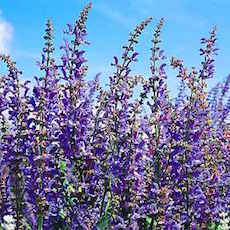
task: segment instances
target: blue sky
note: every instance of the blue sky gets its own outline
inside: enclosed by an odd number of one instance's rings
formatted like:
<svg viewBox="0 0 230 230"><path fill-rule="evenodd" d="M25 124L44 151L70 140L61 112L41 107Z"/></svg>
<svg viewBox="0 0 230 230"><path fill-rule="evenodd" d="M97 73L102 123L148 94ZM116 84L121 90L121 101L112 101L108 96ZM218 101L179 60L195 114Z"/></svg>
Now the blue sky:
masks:
<svg viewBox="0 0 230 230"><path fill-rule="evenodd" d="M168 57L175 56L179 58L183 58L187 66L199 66L200 60L199 52L200 44L200 38L208 35L208 33L213 26L217 24L218 32L218 46L220 49L216 64L216 79L209 82L209 87L213 86L216 82L224 79L230 71L229 59L230 49L230 19L229 14L230 4L230 0L205 0L201 1L195 0L166 0L162 1L158 0L93 0L93 8L90 13L87 24L88 30L88 39L92 44L87 48L88 52L87 56L90 68L88 78L92 79L97 72L102 72L101 82L104 83L108 82L108 75L112 73L113 69L110 65L114 55L120 56L122 45L126 43L130 32L135 28L135 25L147 17L153 16L153 22L144 32L136 49L140 53L139 62L133 68L135 74L149 74L148 68L150 53L152 31L157 22L161 17L165 17L165 24L162 34L162 46ZM44 33L45 23L48 18L52 19L55 30L55 40L57 49L61 44L63 36L62 32L67 23L74 22L80 11L88 1L82 0L38 0L34 1L28 0L1 0L0 5L0 52L6 52L10 53L24 72L24 78L32 80L34 75L39 73L34 61L40 60L40 54L43 44L42 37ZM169 87L174 94L176 92L177 82L174 72L170 71L168 81Z"/></svg>

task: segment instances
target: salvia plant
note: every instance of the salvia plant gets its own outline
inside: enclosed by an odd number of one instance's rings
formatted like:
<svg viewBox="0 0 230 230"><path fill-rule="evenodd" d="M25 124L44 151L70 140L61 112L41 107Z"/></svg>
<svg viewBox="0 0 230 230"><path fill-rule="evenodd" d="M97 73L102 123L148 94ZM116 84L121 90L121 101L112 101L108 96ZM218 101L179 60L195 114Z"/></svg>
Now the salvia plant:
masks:
<svg viewBox="0 0 230 230"><path fill-rule="evenodd" d="M184 229L188 230L213 229L223 230L229 228L230 198L230 127L228 122L230 109L230 98L229 93L230 75L208 92L207 87L207 80L214 77L216 48L216 28L211 29L208 38L201 38L201 64L198 68L194 67L188 68L180 58L172 57L169 61L161 47L161 32L164 22L162 17L153 31L149 76L133 76L131 67L137 60L139 54L134 49L142 32L151 22L153 18L148 18L135 27L123 49L121 58L114 56L111 64L114 71L109 78L109 88L104 90L99 83L99 73L92 81L86 80L88 67L84 49L89 43L86 39L87 32L86 22L91 6L90 2L83 10L74 24L68 24L64 34L64 40L60 48L62 54L60 60L56 60L52 21L47 21L41 60L37 62L41 75L35 77L35 83L31 87L29 81L22 81L22 73L8 55L0 55L1 64L6 66L6 73L2 73L0 82L0 229L77 230L106 230L110 229L123 230ZM168 88L166 68L173 68L176 72L180 87L176 99L171 98ZM136 86L141 86L138 99L134 97Z"/></svg>

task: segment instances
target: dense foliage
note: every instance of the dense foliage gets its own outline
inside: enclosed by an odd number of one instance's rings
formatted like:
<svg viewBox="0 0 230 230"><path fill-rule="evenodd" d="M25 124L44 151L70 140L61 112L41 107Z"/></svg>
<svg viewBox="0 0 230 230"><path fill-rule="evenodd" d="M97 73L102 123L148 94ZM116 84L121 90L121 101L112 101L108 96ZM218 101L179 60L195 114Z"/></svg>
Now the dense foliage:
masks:
<svg viewBox="0 0 230 230"><path fill-rule="evenodd" d="M99 74L92 81L86 80L87 69L84 46L89 44L86 39L86 20L92 4L88 4L83 10L73 26L68 23L63 44L60 48L63 52L59 63L54 57L53 32L52 23L48 19L44 38L45 42L41 60L38 64L42 75L35 78L36 82L30 91L30 82L20 80L22 73L8 55L1 55L0 60L7 66L7 72L0 77L0 221L2 229L61 229L65 230L84 229L131 229L135 230L140 229L228 229L226 216L230 211L230 191L229 132L228 119L230 108L230 98L228 94L230 82L230 75L225 82L219 84L208 93L207 89L207 79L213 78L216 50L216 28L212 29L208 38L202 38L200 53L202 61L199 68L186 68L183 61L174 57L169 62L160 46L160 35L164 20L160 20L153 32L150 65L150 76L132 76L130 66L137 61L138 53L133 49L142 32L152 19L150 18L140 23L130 35L127 45L123 46L123 53L121 59L114 57L113 63L114 73L109 79L109 89L103 89L99 83ZM171 98L168 91L166 67L177 70L181 88L175 101ZM139 84L142 88L138 98L134 98L134 91Z"/></svg>

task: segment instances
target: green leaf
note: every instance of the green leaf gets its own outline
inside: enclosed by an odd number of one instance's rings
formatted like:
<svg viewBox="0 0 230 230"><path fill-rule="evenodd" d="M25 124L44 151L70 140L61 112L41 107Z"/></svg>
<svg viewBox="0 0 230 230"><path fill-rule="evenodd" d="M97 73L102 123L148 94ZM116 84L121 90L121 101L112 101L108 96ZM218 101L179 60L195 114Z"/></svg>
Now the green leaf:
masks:
<svg viewBox="0 0 230 230"><path fill-rule="evenodd" d="M81 193L82 193L82 187L80 185L78 188L78 192Z"/></svg>
<svg viewBox="0 0 230 230"><path fill-rule="evenodd" d="M65 187L68 187L69 183L67 179L65 179L63 183L64 188Z"/></svg>
<svg viewBox="0 0 230 230"><path fill-rule="evenodd" d="M59 216L63 219L65 218L65 214L63 209L62 208L59 212Z"/></svg>
<svg viewBox="0 0 230 230"><path fill-rule="evenodd" d="M62 160L61 160L59 164L59 167L61 171L65 171L67 166L66 162Z"/></svg>
<svg viewBox="0 0 230 230"><path fill-rule="evenodd" d="M101 230L108 230L109 224L109 220L108 216L103 215L105 216L101 217L96 225L96 227L100 229Z"/></svg>
<svg viewBox="0 0 230 230"><path fill-rule="evenodd" d="M156 137L158 137L159 133L158 126L156 124L155 129Z"/></svg>
<svg viewBox="0 0 230 230"><path fill-rule="evenodd" d="M27 223L25 223L26 230L32 230L32 227ZM0 229L1 230L1 227Z"/></svg>
<svg viewBox="0 0 230 230"><path fill-rule="evenodd" d="M38 221L38 230L42 230L43 228L42 229L43 223L43 217L40 213Z"/></svg>
<svg viewBox="0 0 230 230"><path fill-rule="evenodd" d="M67 188L67 189L70 193L75 192L75 190L72 184L69 184Z"/></svg>
<svg viewBox="0 0 230 230"><path fill-rule="evenodd" d="M220 225L218 225L217 230L223 230L222 226Z"/></svg>
<svg viewBox="0 0 230 230"><path fill-rule="evenodd" d="M108 199L105 210L105 214L101 217L96 225L96 227L100 229L101 230L108 230L109 228L109 224L111 213L110 215L111 207L111 194L112 193L108 192Z"/></svg>
<svg viewBox="0 0 230 230"><path fill-rule="evenodd" d="M74 202L77 202L79 200L75 197L71 197L73 198L70 198L70 201L73 206Z"/></svg>
<svg viewBox="0 0 230 230"><path fill-rule="evenodd" d="M208 229L211 230L215 230L216 229L216 225L213 221L213 223L211 223L208 225Z"/></svg>
<svg viewBox="0 0 230 230"><path fill-rule="evenodd" d="M152 221L152 218L148 216L147 215L146 220L147 224L150 225Z"/></svg>
<svg viewBox="0 0 230 230"><path fill-rule="evenodd" d="M111 204L111 194L112 193L108 192L108 201L106 205L105 211L105 215L109 215L110 214Z"/></svg>

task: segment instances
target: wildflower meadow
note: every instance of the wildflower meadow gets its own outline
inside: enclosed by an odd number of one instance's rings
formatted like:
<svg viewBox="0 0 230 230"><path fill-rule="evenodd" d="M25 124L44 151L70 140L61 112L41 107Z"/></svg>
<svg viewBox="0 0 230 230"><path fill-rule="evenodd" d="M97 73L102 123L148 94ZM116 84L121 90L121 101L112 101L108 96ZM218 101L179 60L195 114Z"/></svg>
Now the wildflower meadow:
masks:
<svg viewBox="0 0 230 230"><path fill-rule="evenodd" d="M85 49L88 45L86 22L93 4L89 3L82 11L78 19L72 24L67 24L64 34L64 39L60 47L61 57L58 61L55 54L53 26L51 20L47 21L44 36L44 46L41 57L37 63L41 74L34 77L35 84L23 80L23 73L9 55L0 55L0 67L4 66L0 74L0 230L7 230L140 230L202 230L230 230L230 123L229 119L230 105L230 74L223 82L219 82L214 88L208 90L208 80L215 76L215 57L218 51L216 46L217 34L216 27L212 28L205 38L201 38L200 58L202 63L197 67L187 67L181 59L174 57L167 57L161 46L161 32L165 22L163 18L158 21L149 17L135 27L123 48L122 57L111 56L111 67L114 71L109 78L108 90L100 85L100 73L92 80L86 80L88 68ZM132 74L132 68L138 60L139 55L135 50L139 38L144 30L150 30L152 34L152 41L148 41L152 46L146 61L150 59L148 76ZM180 83L177 97L173 98L167 86L167 68L173 69L177 74L169 77ZM137 86L140 90L135 93Z"/></svg>

